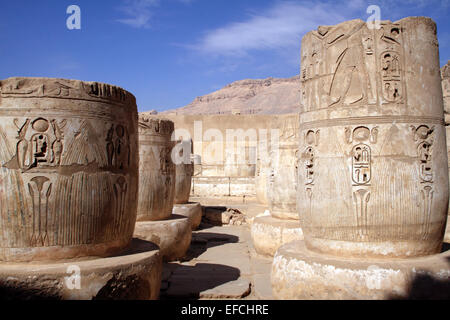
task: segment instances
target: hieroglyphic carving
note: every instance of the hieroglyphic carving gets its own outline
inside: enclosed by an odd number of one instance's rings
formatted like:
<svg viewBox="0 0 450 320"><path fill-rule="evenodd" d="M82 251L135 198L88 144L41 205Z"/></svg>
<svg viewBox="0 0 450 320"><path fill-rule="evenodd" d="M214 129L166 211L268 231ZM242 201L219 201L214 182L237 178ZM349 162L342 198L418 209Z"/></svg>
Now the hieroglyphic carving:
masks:
<svg viewBox="0 0 450 320"><path fill-rule="evenodd" d="M119 170L123 170L129 167L131 159L130 148L129 135L125 127L121 125L112 125L107 134L106 141L106 151L108 159L108 165L115 168Z"/></svg>
<svg viewBox="0 0 450 320"><path fill-rule="evenodd" d="M359 126L355 127L346 127L344 133L347 144L354 144L351 151L352 165L352 178L353 200L355 210L356 224L359 238L364 238L368 236L368 204L370 200L371 191L370 190L370 183L372 179L372 150L370 145L375 145L378 141L379 127L375 126L371 128L364 126Z"/></svg>
<svg viewBox="0 0 450 320"><path fill-rule="evenodd" d="M307 213L308 219L312 224L313 197L314 189L315 167L315 148L319 145L320 139L320 130L307 130L303 135L303 142L306 146L305 151L299 156L303 161L304 165L303 169L305 173L305 188L308 201L308 211ZM297 173L300 174L300 172Z"/></svg>
<svg viewBox="0 0 450 320"><path fill-rule="evenodd" d="M381 54L382 76L382 84L383 96L387 101L392 102L396 102L401 100L403 95L400 56L400 54L394 51L386 51Z"/></svg>
<svg viewBox="0 0 450 320"><path fill-rule="evenodd" d="M378 139L378 127L371 128L360 126L353 129L350 127L345 127L345 137L348 144L352 144L355 140L357 144L353 146L351 153L352 159L352 180L354 185L367 185L371 180L372 162L372 154L371 147L366 143L376 144Z"/></svg>
<svg viewBox="0 0 450 320"><path fill-rule="evenodd" d="M49 178L42 176L37 176L31 179L28 185L30 194L32 201L32 233L30 241L31 246L49 246L49 200L52 189L52 184Z"/></svg>
<svg viewBox="0 0 450 320"><path fill-rule="evenodd" d="M353 192L353 198L356 211L356 217L358 232L360 237L364 237L368 235L368 203L370 199L370 191L364 189L360 189Z"/></svg>
<svg viewBox="0 0 450 320"><path fill-rule="evenodd" d="M371 179L371 150L369 146L365 144L358 144L353 148L352 153L353 154L352 159L352 174L353 172L352 178L354 183L358 185L363 185L369 183Z"/></svg>
<svg viewBox="0 0 450 320"><path fill-rule="evenodd" d="M119 176L119 177L113 187L114 188L115 200L115 217L116 223L115 223L118 229L122 226L121 220L125 213L127 201L128 187L126 180L123 176Z"/></svg>
<svg viewBox="0 0 450 320"><path fill-rule="evenodd" d="M107 152L103 151L99 137L89 121L82 121L79 129L74 132L74 137L68 141L67 149L64 145L64 135L63 131L67 124L67 120L59 121L55 119L50 120L40 117L35 119L13 120L13 124L18 130L16 150L16 155L4 165L10 169L21 169L27 187L26 199L30 199L30 234L27 245L31 247L39 247L59 245L75 245L82 241L110 241L109 237L114 237L114 233L123 227L122 222L114 220L117 228L103 235L104 239L95 239L91 232L96 230L84 231L78 228L84 228L81 223L82 216L75 212L86 205L81 203L81 195L85 192L92 193L92 198L82 198L88 202L95 202L100 201L99 208L110 201L103 197L104 193L101 189L114 191L112 199L115 204L110 212L105 212L97 214L107 214L121 219L125 212L126 200L128 189L125 176L118 176L117 182L107 188L98 184L99 176L80 174L84 167L76 167L70 177L57 177L55 188L53 186L52 173L56 167L88 166L95 163L99 168L108 168L108 157ZM112 125L113 133L113 153L114 164L109 168L122 171L128 168L130 161L129 136L125 126L120 125ZM55 196L56 201L51 205L52 189L56 189ZM59 212L65 212L66 216L62 221L57 216ZM57 197L66 197L72 201L61 199ZM90 191L84 189L90 185ZM86 214L91 209L84 209ZM106 138L108 144L109 131ZM97 200L93 198L102 198Z"/></svg>
<svg viewBox="0 0 450 320"><path fill-rule="evenodd" d="M18 119L14 119L14 123L18 130L16 153L17 166L24 171L34 168L38 168L59 166L61 162L61 156L63 152L63 141L64 137L62 131L68 121L64 120L58 123L55 119L49 121L43 118L37 118L33 120L26 119L24 123L20 124Z"/></svg>
<svg viewBox="0 0 450 320"><path fill-rule="evenodd" d="M379 39L380 39L377 44L378 52L380 52L379 59L381 82L381 87L382 95L386 102L400 103L404 102L404 84L403 70L404 72L402 53L402 31L400 25L389 23L383 23L378 31Z"/></svg>
<svg viewBox="0 0 450 320"><path fill-rule="evenodd" d="M424 223L422 225L422 239L425 240L428 238L430 230L431 216L432 205L433 199L433 193L434 195L433 187L429 185L425 185L421 193L423 204Z"/></svg>
<svg viewBox="0 0 450 320"><path fill-rule="evenodd" d="M302 40L301 81L304 107L300 114L300 131L321 130L321 147L306 149L309 145L303 145L301 151L315 161L302 162L315 168L313 185L302 170L298 177L304 186L298 190L299 214L307 217L311 207L308 199L312 198L312 220L305 219L305 242L308 248L317 252L353 257L412 257L439 253L448 207L447 159L442 148L445 144L443 116L438 74L439 58L435 24L431 19L423 17L409 17L396 22L380 21L381 28L369 29L364 21L354 20L309 32ZM408 128L415 125L414 134ZM411 142L414 135L417 142Z"/></svg>
<svg viewBox="0 0 450 320"><path fill-rule="evenodd" d="M413 133L414 137L414 141L418 142L417 149L418 156L419 160L419 166L420 178L422 183L433 183L432 162L432 148L434 140L434 126L430 127L426 125L422 125L418 127L411 126Z"/></svg>
<svg viewBox="0 0 450 320"><path fill-rule="evenodd" d="M318 146L319 141L320 137L320 130L314 131L309 129L304 135L304 142L307 146L302 156L304 160L305 164L304 163L306 175L305 184L308 185L312 185L314 182L314 162L315 160L314 147Z"/></svg>
<svg viewBox="0 0 450 320"><path fill-rule="evenodd" d="M61 161L61 166L81 165L85 166L91 164L97 164L101 168L106 168L108 164L107 156L100 141L101 141L92 125L89 121L83 121L79 129L74 134L74 139L68 144L67 151Z"/></svg>
<svg viewBox="0 0 450 320"><path fill-rule="evenodd" d="M169 121L162 121L158 119L149 117L140 114L139 119L139 125L140 129L143 129L142 133L148 134L167 135L171 135L174 129L174 124Z"/></svg>
<svg viewBox="0 0 450 320"><path fill-rule="evenodd" d="M426 125L421 125L416 128L415 126L411 126L413 133L413 138L415 142L418 142L417 149L419 171L419 175L421 182L421 191L423 214L422 235L422 239L425 240L428 238L430 230L431 211L434 191L433 186L432 149L434 141L435 126L430 127Z"/></svg>
<svg viewBox="0 0 450 320"><path fill-rule="evenodd" d="M162 147L160 150L160 155L159 159L160 167L160 172L163 174L169 174L173 172L174 166L172 165L171 154L171 148L169 147Z"/></svg>
<svg viewBox="0 0 450 320"><path fill-rule="evenodd" d="M137 109L133 95L117 87L103 84L73 80L38 78L12 78L0 81L0 115L5 131L0 130L0 248L0 261L19 261L81 258L85 256L114 254L124 248L131 239L136 212L137 184L137 161L131 157L137 144ZM109 161L110 140L113 148L113 163ZM112 126L113 132L108 140L108 131Z"/></svg>
<svg viewBox="0 0 450 320"><path fill-rule="evenodd" d="M135 103L135 98L126 91L121 88L103 83L93 82L85 82L73 80L51 79L46 80L31 78L12 78L0 82L1 89L0 94L4 98L51 98L74 99L79 99L95 101L106 101L121 104Z"/></svg>
<svg viewBox="0 0 450 320"><path fill-rule="evenodd" d="M356 20L334 27L320 27L304 40L302 47L302 64L300 75L302 85L301 98L306 111L311 111L324 108L359 105L376 104L379 99L384 103L393 103L400 104L406 102L405 98L404 63L402 44L402 32L399 25L390 23L382 22L379 30L371 30L361 21Z"/></svg>

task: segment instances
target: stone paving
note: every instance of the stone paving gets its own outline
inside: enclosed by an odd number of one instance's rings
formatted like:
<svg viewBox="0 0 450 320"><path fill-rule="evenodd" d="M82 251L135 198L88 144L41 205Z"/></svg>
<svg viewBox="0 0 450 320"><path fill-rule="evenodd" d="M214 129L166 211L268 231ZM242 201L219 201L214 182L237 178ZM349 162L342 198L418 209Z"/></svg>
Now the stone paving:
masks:
<svg viewBox="0 0 450 320"><path fill-rule="evenodd" d="M250 234L250 227L248 223L240 226L214 226L203 222L198 230L193 232L191 245L186 257L181 261L164 264L161 294L161 300L182 299L247 299L256 300L261 299L268 300L273 299L270 282L270 275L272 259L257 255L252 246ZM237 209L244 214L249 223L255 215L265 212L265 208L249 201L245 204L227 204L226 208ZM223 199L202 199L202 203L208 204L205 210L223 203Z"/></svg>

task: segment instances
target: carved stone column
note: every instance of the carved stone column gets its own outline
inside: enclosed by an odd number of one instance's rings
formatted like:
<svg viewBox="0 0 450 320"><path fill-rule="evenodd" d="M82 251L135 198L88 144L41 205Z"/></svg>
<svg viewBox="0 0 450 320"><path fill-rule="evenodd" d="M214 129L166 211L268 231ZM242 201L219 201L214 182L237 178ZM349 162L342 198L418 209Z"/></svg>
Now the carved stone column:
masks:
<svg viewBox="0 0 450 320"><path fill-rule="evenodd" d="M266 179L268 205L269 209L266 213L254 219L251 228L251 234L254 247L258 254L269 256L273 256L280 246L291 241L303 239L303 233L300 225L299 216L297 210L297 183L298 135L298 115L282 115L276 120L279 124L280 129L278 139L271 139L269 146L269 155L267 160L261 153L261 161L266 161L268 164Z"/></svg>
<svg viewBox="0 0 450 320"><path fill-rule="evenodd" d="M174 204L184 204L189 202L189 199L191 190L192 178L194 170L194 165L189 155L187 158L189 163L185 163L186 161L176 165L176 172L175 193L175 197ZM181 152L180 159L183 159L184 157L182 153L186 150L189 150L192 155L193 149L192 141L181 141L177 144L179 144L181 149L180 152Z"/></svg>
<svg viewBox="0 0 450 320"><path fill-rule="evenodd" d="M175 142L171 140L171 136L174 130L174 125L172 121L140 116L139 123L139 151L140 157L139 172L139 191L138 214L138 221L154 221L166 219L171 217L175 194L175 166L171 158L171 153Z"/></svg>
<svg viewBox="0 0 450 320"><path fill-rule="evenodd" d="M0 261L54 260L85 256L107 256L121 251L130 243L136 217L138 158L133 156L137 151L137 110L134 96L120 88L104 84L58 79L36 78L12 78L1 81L0 128L0 235Z"/></svg>
<svg viewBox="0 0 450 320"><path fill-rule="evenodd" d="M450 154L450 60L441 70L442 85L444 104L444 110L446 130L447 144L447 151L448 157ZM447 221L447 226L445 235L444 240L450 244L450 216L448 216ZM449 161L449 169L450 167L450 159ZM449 213L450 215L450 210Z"/></svg>
<svg viewBox="0 0 450 320"><path fill-rule="evenodd" d="M138 147L137 109L135 98L132 94L116 86L94 82L45 78L11 78L0 81L0 262L0 291L4 293L6 298L28 298L89 299L101 295L105 298L116 298L120 295L125 298L157 298L161 274L161 258L157 249L151 245L145 253L135 254L136 244L131 242L136 218L138 179ZM120 287L128 281L116 276L120 274L134 277L137 283L151 289L140 293L113 292L111 285ZM64 278L76 270L80 271L80 288L72 291ZM48 283L52 283L54 287L48 289ZM23 262L34 262L30 266Z"/></svg>
<svg viewBox="0 0 450 320"><path fill-rule="evenodd" d="M410 17L396 22L382 21L379 29L370 30L362 20L353 20L334 26L322 26L306 35L302 40L301 63L302 97L305 110L300 116L300 147L301 157L298 174L298 207L305 239L306 248L298 243L280 248L274 262L272 280L275 295L281 298L288 294L300 298L384 298L412 295L413 282L422 271L431 277L429 285L449 280L450 270L441 251L448 208L449 188L442 94L439 73L439 57L435 23L430 18ZM418 257L432 255L436 265L430 268ZM286 272L290 272L295 283L285 283ZM338 263L342 257L354 258L355 262ZM313 296L301 288L317 288ZM394 261L400 258L409 258L405 265ZM354 281L343 281L344 277L359 279ZM327 259L322 253L338 257ZM336 291L337 296L328 295Z"/></svg>
<svg viewBox="0 0 450 320"><path fill-rule="evenodd" d="M192 179L194 172L194 163L191 157L193 153L193 145L192 140L188 141L178 141L177 147L179 152L178 156L181 163L176 165L175 201L173 213L187 217L190 221L192 230L196 230L200 226L202 218L202 206L198 203L190 203L189 200L191 192Z"/></svg>
<svg viewBox="0 0 450 320"><path fill-rule="evenodd" d="M256 167L255 178L255 187L256 197L259 203L265 205L269 205L268 194L268 180L270 173L270 165L268 149L269 149L269 141L267 139L258 141L258 146Z"/></svg>
<svg viewBox="0 0 450 320"><path fill-rule="evenodd" d="M139 115L139 152L140 156L139 173L139 190L138 213L134 236L140 239L156 243L160 248L164 260L170 261L182 258L189 247L191 239L191 227L189 219L183 216L172 214L175 196L175 178L176 168L172 158L172 151L176 142L171 140L174 129L174 123L169 120L160 119L154 116L147 116Z"/></svg>
<svg viewBox="0 0 450 320"><path fill-rule="evenodd" d="M281 127L279 141L277 144L272 141L270 148L269 168L270 168L268 180L268 192L269 208L272 216L279 219L284 219L299 220L297 209L297 192L296 194L297 183L298 135L298 116L290 116L280 123Z"/></svg>
<svg viewBox="0 0 450 320"><path fill-rule="evenodd" d="M322 27L306 35L302 42L302 80L306 110L301 116L300 139L302 158L299 173L299 211L304 220L305 243L309 249L343 256L388 257L412 257L438 253L441 249L448 204L448 173L444 122L435 24L427 18L407 18L394 23L383 21L379 30L369 30L363 21L354 20L332 27ZM315 140L320 134L320 141Z"/></svg>

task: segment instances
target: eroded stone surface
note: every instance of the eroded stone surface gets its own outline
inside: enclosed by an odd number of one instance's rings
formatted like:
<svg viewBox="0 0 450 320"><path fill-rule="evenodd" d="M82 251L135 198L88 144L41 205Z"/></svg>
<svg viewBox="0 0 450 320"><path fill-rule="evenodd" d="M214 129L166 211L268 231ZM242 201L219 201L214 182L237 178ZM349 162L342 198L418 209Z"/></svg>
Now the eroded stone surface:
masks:
<svg viewBox="0 0 450 320"><path fill-rule="evenodd" d="M303 240L303 233L298 220L283 220L274 218L270 216L262 216L254 218L251 228L251 232L252 242L256 252L259 254L269 256L273 256L281 245L288 243L295 240Z"/></svg>
<svg viewBox="0 0 450 320"><path fill-rule="evenodd" d="M204 210L204 215L203 220L207 223L215 226L230 225L244 225L246 222L246 217L239 210L234 208L220 207L206 207Z"/></svg>
<svg viewBox="0 0 450 320"><path fill-rule="evenodd" d="M184 216L188 218L190 222L192 230L196 230L200 225L202 220L203 210L202 212L202 207L200 203L187 203L185 204L178 204L174 205L173 210L173 214L178 215Z"/></svg>
<svg viewBox="0 0 450 320"><path fill-rule="evenodd" d="M445 132L439 72L438 46L435 23L430 18L410 17L396 22L382 21L380 29L369 30L364 21L354 20L308 33L302 40L302 61L301 65L302 95L305 112L300 114L300 146L301 160L299 165L298 202L306 245L311 250L343 256L386 257L412 257L438 253L441 247L447 214L449 191L448 186L447 157L445 151Z"/></svg>
<svg viewBox="0 0 450 320"><path fill-rule="evenodd" d="M173 261L181 259L185 256L190 245L192 236L191 223L187 217L173 214L169 219L158 221L149 221L137 222L135 228L134 237L144 240L152 242L159 246L164 261Z"/></svg>
<svg viewBox="0 0 450 320"><path fill-rule="evenodd" d="M7 300L92 300L138 300L158 299L160 290L162 267L162 258L156 246L151 243L134 239L131 248L119 256L108 258L95 258L90 260L48 264L28 264L6 263L0 264L0 297ZM78 269L80 273L80 286L77 288L77 281L69 277L73 275Z"/></svg>
<svg viewBox="0 0 450 320"><path fill-rule="evenodd" d="M259 151L265 148L268 152L269 148L269 141L260 139L258 142L258 147L256 167L255 178L255 192L258 202L264 205L269 205L268 187L270 172L270 158L263 152Z"/></svg>
<svg viewBox="0 0 450 320"><path fill-rule="evenodd" d="M0 119L0 261L50 261L91 256L108 256L120 252L130 243L136 217L138 161L137 130L137 108L134 96L121 88L106 84L73 80L42 78L11 78L0 81Z"/></svg>
<svg viewBox="0 0 450 320"><path fill-rule="evenodd" d="M450 60L441 70L442 85L444 104L444 110L446 130L447 144L447 154L450 159L450 101ZM447 219L447 226L445 235L444 240L450 243L450 216ZM449 161L449 169L450 167L450 160ZM450 170L449 175L450 177ZM450 214L450 210L449 213Z"/></svg>
<svg viewBox="0 0 450 320"><path fill-rule="evenodd" d="M175 166L171 158L172 150L175 144L171 139L174 129L174 125L172 121L159 119L155 117L141 115L139 118L139 153L140 157L139 170L139 197L137 221L154 221L166 219L171 217L175 194Z"/></svg>
<svg viewBox="0 0 450 320"><path fill-rule="evenodd" d="M298 148L298 117L290 117L285 119L281 129L278 146L274 141L271 141L270 155L269 162L270 172L267 192L270 211L272 216L281 219L288 219L299 220L296 204L297 196L296 192L297 188L297 170Z"/></svg>
<svg viewBox="0 0 450 320"><path fill-rule="evenodd" d="M273 293L276 299L326 300L355 299L369 300L406 299L450 299L450 271L448 264L450 257L450 251L429 257L401 259L387 261L381 260L343 259L315 253L306 249L303 241L294 241L279 248L273 260L271 278Z"/></svg>
<svg viewBox="0 0 450 320"><path fill-rule="evenodd" d="M188 151L193 152L193 146L192 141L183 141L178 143L179 149L179 159L184 161L181 163L176 165L176 172L175 193L174 204L183 204L188 203L191 191L192 178L194 171L194 165L190 158L190 154L186 156L184 153Z"/></svg>

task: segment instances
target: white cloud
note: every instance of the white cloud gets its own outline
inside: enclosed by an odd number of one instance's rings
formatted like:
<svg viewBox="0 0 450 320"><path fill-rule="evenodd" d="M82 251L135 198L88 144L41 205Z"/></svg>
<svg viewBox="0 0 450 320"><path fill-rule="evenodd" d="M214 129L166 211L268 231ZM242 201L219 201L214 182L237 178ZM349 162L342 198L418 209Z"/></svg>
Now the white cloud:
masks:
<svg viewBox="0 0 450 320"><path fill-rule="evenodd" d="M153 13L151 9L159 5L159 0L125 0L125 4L118 9L123 12L128 18L116 20L119 22L136 28L147 28L151 25L149 23Z"/></svg>
<svg viewBox="0 0 450 320"><path fill-rule="evenodd" d="M285 2L280 2L268 10L259 14L253 14L247 21L239 22L235 22L223 27L208 32L195 47L204 53L222 55L244 55L252 50L281 49L296 46L300 44L302 34L317 28L317 26L325 24L334 24L346 20L343 15L331 9L330 4L316 4L312 2L303 3Z"/></svg>

